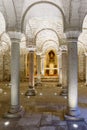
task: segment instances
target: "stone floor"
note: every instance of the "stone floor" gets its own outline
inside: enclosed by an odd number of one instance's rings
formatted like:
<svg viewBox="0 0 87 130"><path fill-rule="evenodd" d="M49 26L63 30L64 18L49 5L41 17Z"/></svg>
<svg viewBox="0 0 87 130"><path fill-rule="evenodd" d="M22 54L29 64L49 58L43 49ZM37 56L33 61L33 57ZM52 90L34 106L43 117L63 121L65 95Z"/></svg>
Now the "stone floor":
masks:
<svg viewBox="0 0 87 130"><path fill-rule="evenodd" d="M81 117L84 117L84 120L75 120L77 121L71 120L64 120L64 116L66 112L67 106L67 97L60 96L60 91L61 93L62 89L61 87L57 87L57 83L55 82L43 82L43 85L38 87L36 87L36 96L32 97L27 97L24 95L28 88L28 83L26 82L20 84L20 102L21 106L23 106L25 110L25 113L23 117L18 119L11 119L3 118L4 114L9 110L10 102L10 87L8 84L10 83L0 83L0 130L76 130L87 130L87 88L84 83L79 83L79 106L81 113Z"/></svg>

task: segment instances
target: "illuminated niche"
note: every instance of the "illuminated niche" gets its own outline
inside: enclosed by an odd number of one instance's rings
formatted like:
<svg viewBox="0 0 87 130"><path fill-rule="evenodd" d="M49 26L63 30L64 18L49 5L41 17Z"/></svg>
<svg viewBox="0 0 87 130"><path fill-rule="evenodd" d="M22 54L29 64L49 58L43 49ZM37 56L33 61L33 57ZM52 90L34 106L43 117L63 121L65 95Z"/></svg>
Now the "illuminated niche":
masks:
<svg viewBox="0 0 87 130"><path fill-rule="evenodd" d="M45 76L58 76L58 60L56 54L54 50L51 50L46 53L45 64Z"/></svg>

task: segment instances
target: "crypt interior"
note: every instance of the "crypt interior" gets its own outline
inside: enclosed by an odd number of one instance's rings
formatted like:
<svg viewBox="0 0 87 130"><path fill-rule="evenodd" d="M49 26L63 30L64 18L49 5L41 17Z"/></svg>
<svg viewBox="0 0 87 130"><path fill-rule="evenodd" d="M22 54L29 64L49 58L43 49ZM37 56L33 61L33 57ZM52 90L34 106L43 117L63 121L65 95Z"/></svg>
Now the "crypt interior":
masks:
<svg viewBox="0 0 87 130"><path fill-rule="evenodd" d="M87 0L0 0L0 130L76 130L87 130Z"/></svg>

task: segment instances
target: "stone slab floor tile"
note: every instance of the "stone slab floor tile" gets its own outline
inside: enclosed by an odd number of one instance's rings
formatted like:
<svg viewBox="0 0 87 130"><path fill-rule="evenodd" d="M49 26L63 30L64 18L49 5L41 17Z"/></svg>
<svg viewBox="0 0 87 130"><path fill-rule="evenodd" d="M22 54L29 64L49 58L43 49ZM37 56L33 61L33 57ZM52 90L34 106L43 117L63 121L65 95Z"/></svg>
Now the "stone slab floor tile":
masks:
<svg viewBox="0 0 87 130"><path fill-rule="evenodd" d="M15 130L39 130L39 128L34 126L17 126ZM12 128L12 130L13 130L13 129Z"/></svg>
<svg viewBox="0 0 87 130"><path fill-rule="evenodd" d="M55 130L55 127L53 126L44 126L39 128L41 129L39 130Z"/></svg>
<svg viewBox="0 0 87 130"><path fill-rule="evenodd" d="M67 122L68 128L70 130L76 130L74 129L79 130L87 130L87 123L86 125L85 121L69 121Z"/></svg>
<svg viewBox="0 0 87 130"><path fill-rule="evenodd" d="M52 115L51 114L47 115L49 114L43 114L41 120L41 126L47 125L51 125L52 123Z"/></svg>
<svg viewBox="0 0 87 130"><path fill-rule="evenodd" d="M67 126L57 126L55 130L69 130Z"/></svg>
<svg viewBox="0 0 87 130"><path fill-rule="evenodd" d="M0 130L15 130L17 125L17 121L16 120L8 119L4 119L0 120Z"/></svg>
<svg viewBox="0 0 87 130"><path fill-rule="evenodd" d="M41 114L31 114L33 115L29 115L28 117L21 118L18 123L19 126L37 126L37 128L40 124L41 118Z"/></svg>
<svg viewBox="0 0 87 130"><path fill-rule="evenodd" d="M50 113L48 114L43 114L41 120L41 126L43 126L47 125L45 126L50 125L54 125L52 126L61 125L66 125L66 121L60 121L60 118L57 116L51 115Z"/></svg>
<svg viewBox="0 0 87 130"><path fill-rule="evenodd" d="M60 121L59 124L59 126L67 126L67 122L65 121Z"/></svg>

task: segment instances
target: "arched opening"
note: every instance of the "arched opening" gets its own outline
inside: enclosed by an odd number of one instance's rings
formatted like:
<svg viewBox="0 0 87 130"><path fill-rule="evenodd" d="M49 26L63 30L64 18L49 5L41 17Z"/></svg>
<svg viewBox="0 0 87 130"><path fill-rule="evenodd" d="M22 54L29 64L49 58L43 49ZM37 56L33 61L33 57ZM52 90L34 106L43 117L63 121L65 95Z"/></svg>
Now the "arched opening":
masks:
<svg viewBox="0 0 87 130"><path fill-rule="evenodd" d="M33 17L39 17L37 16L41 17L44 16L42 17L47 16L47 17L50 16L51 18L52 15L55 16L59 17L62 21L63 27L64 25L65 19L63 10L60 8L61 7L52 2L44 1L40 1L36 2L32 4L28 7L26 9L23 14L21 22L21 31L25 30L26 22L29 20L27 19L31 19L33 15ZM48 11L49 10L51 11ZM52 18L51 19L52 21Z"/></svg>
<svg viewBox="0 0 87 130"><path fill-rule="evenodd" d="M58 60L56 54L54 50L51 50L47 52L45 58L45 62L44 60L45 64L45 69L44 67L45 71L45 76L58 76Z"/></svg>

